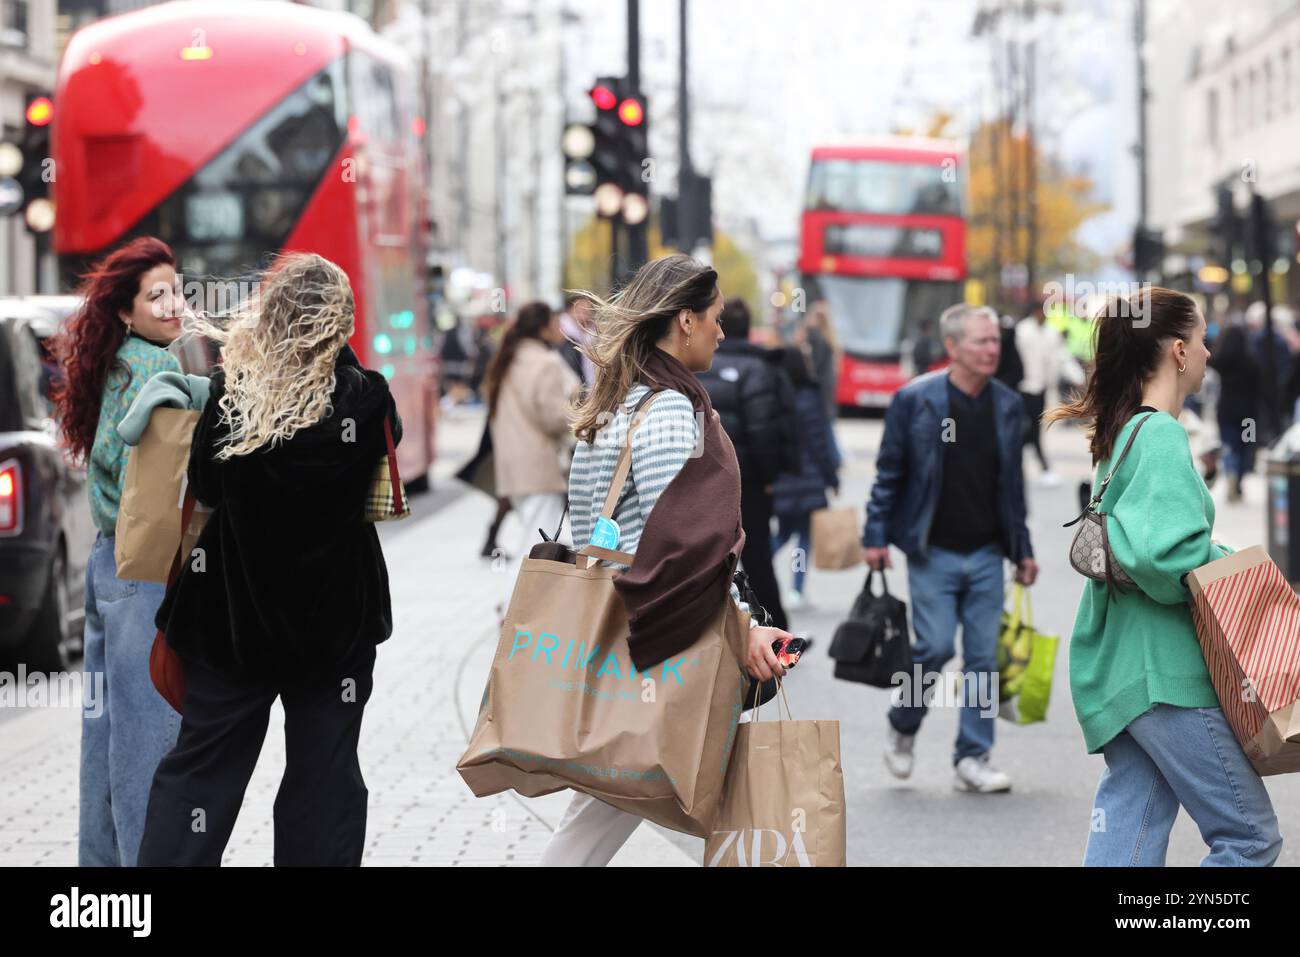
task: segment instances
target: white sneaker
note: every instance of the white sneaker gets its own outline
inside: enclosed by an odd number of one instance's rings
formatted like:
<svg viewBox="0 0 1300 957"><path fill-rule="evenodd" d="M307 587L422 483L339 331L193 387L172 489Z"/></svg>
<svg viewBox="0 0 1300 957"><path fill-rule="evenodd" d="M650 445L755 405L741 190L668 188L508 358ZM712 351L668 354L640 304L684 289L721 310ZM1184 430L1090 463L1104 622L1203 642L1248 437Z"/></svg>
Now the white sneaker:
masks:
<svg viewBox="0 0 1300 957"><path fill-rule="evenodd" d="M906 779L911 775L914 763L913 747L916 735L905 735L898 732L891 726L887 729L887 745L883 755L887 767L891 774L900 779Z"/></svg>
<svg viewBox="0 0 1300 957"><path fill-rule="evenodd" d="M783 598L783 606L786 610L791 611L807 610L811 608L811 604L804 595L797 591L790 589Z"/></svg>
<svg viewBox="0 0 1300 957"><path fill-rule="evenodd" d="M1011 787L1011 780L1007 774L991 766L988 755L979 758L967 757L960 760L955 769L954 788L960 791L986 793L1010 791Z"/></svg>
<svg viewBox="0 0 1300 957"><path fill-rule="evenodd" d="M1051 488L1059 487L1062 483L1062 477L1051 469L1040 474L1039 479L1040 487Z"/></svg>

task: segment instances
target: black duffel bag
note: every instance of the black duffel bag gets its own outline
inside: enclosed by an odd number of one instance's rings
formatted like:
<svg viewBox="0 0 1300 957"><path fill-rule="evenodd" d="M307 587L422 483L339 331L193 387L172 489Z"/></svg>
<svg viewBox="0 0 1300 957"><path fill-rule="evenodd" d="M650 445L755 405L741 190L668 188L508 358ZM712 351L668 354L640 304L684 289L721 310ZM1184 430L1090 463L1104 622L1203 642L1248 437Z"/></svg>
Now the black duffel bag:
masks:
<svg viewBox="0 0 1300 957"><path fill-rule="evenodd" d="M863 589L853 604L849 617L836 630L828 653L836 662L834 673L836 678L884 688L894 687L893 676L900 672L909 674L913 666L907 619L907 608L904 602L890 595L885 574L881 571L882 593L878 596L872 593L872 581L877 571L870 569Z"/></svg>

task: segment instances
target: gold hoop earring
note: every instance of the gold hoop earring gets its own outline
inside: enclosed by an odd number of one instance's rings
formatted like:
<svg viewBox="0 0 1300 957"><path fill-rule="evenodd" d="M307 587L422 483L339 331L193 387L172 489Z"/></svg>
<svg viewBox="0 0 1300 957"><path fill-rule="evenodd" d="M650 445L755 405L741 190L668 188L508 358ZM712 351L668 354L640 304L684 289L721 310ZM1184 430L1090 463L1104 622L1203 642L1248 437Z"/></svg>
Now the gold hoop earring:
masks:
<svg viewBox="0 0 1300 957"><path fill-rule="evenodd" d="M1178 370L1180 374L1185 373L1186 369L1186 365L1184 364L1184 365L1179 367Z"/></svg>

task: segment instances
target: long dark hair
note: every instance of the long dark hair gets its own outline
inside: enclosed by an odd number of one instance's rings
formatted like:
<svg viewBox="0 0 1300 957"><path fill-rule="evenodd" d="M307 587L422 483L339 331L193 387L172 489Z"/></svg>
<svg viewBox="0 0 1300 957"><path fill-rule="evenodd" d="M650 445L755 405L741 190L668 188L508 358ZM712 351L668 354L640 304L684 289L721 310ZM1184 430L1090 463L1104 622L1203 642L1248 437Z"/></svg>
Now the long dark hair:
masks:
<svg viewBox="0 0 1300 957"><path fill-rule="evenodd" d="M114 366L127 372L115 355L129 334L118 313L131 312L143 274L160 265L176 266L175 256L168 245L153 237L140 237L118 248L93 266L83 279L78 291L83 301L58 335L54 348L63 368L63 384L55 390L54 399L64 443L75 460L86 460L91 452L97 428L105 383Z"/></svg>
<svg viewBox="0 0 1300 957"><path fill-rule="evenodd" d="M1113 299L1099 312L1094 325L1095 365L1082 395L1076 400L1049 410L1043 417L1045 426L1061 419L1091 419L1090 448L1094 465L1110 455L1119 432L1140 406L1145 383L1156 370L1163 342L1172 339L1189 340L1196 326L1197 306L1188 295L1162 287L1146 287L1125 299Z"/></svg>
<svg viewBox="0 0 1300 957"><path fill-rule="evenodd" d="M501 387L517 352L520 342L527 338L542 340L542 333L551 322L553 314L550 306L539 300L521 306L514 321L506 331L499 348L489 364L484 377L484 388L487 398L489 419L495 414Z"/></svg>

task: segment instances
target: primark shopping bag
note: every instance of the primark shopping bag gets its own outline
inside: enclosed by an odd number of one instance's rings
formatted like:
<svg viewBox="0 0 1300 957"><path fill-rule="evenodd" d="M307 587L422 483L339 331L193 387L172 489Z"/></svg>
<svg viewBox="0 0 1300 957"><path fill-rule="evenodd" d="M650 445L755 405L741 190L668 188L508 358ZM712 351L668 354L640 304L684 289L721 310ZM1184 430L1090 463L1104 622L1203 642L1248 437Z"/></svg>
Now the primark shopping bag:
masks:
<svg viewBox="0 0 1300 957"><path fill-rule="evenodd" d="M187 483L186 479L192 434L201 412L158 405L154 410L138 444L130 450L119 507L114 543L117 577L121 579L165 583L180 541L183 554L188 554L207 520L209 510L198 505L182 539L182 511Z"/></svg>
<svg viewBox="0 0 1300 957"><path fill-rule="evenodd" d="M631 565L632 555L589 546L575 555L556 543L541 543L524 560L505 617L476 727L456 768L477 797L512 790L531 798L570 787L669 828L707 837L718 804L747 685L742 664L746 618L724 592L716 617L691 648L642 673L633 666L628 651L629 630L624 604L612 585L618 569L594 565L593 559L609 559Z"/></svg>
<svg viewBox="0 0 1300 957"><path fill-rule="evenodd" d="M1192 570L1186 579L1193 597L1192 608L1197 636L1225 716L1256 771L1261 775L1300 771L1300 599L1262 546L1253 546Z"/></svg>
<svg viewBox="0 0 1300 957"><path fill-rule="evenodd" d="M704 862L706 866L843 867L846 863L846 812L838 721L782 720L753 721L740 724L724 787L723 801L706 842Z"/></svg>

